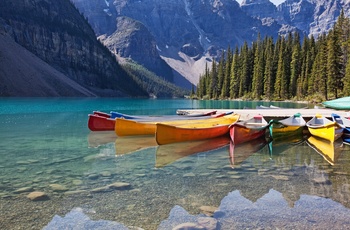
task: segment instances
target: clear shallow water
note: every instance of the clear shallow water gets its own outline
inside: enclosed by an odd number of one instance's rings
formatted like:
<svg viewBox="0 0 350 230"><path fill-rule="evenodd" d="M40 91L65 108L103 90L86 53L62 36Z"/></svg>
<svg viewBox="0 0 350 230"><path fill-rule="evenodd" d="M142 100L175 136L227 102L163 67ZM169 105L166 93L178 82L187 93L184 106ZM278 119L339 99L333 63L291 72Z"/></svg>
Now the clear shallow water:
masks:
<svg viewBox="0 0 350 230"><path fill-rule="evenodd" d="M267 143L263 140L237 146L230 146L229 140L221 138L216 140L177 144L166 146L156 146L154 139L149 137L135 138L118 138L111 132L91 133L87 128L87 114L94 110L108 111L113 110L131 114L175 114L177 109L214 108L231 109L248 107L253 108L257 105L270 103L250 102L244 105L244 102L173 100L85 99L2 99L0 103L0 202L0 229L42 229L45 225L49 229L61 229L74 219L75 223L80 221L87 226L117 226L121 229L127 226L137 226L146 229L170 229L185 222L197 222L203 213L214 213L213 218L221 229L265 228L330 229L340 229L350 225L349 219L350 195L350 147L340 143L335 147L333 162L319 153L306 140L293 144L289 142L275 142ZM26 196L32 191L41 191L46 193L50 199L45 201L30 201ZM127 183L126 187L117 188L110 185L118 182ZM305 106L289 104L273 104L282 107Z"/></svg>

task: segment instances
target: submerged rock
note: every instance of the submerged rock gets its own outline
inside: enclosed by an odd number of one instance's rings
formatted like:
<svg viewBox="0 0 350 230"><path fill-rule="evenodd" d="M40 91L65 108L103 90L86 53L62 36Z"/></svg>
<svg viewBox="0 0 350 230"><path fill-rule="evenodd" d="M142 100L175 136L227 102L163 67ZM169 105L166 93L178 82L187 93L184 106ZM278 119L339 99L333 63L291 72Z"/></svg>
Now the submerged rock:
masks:
<svg viewBox="0 0 350 230"><path fill-rule="evenodd" d="M31 192L31 193L27 195L27 199L28 198L33 201L43 201L48 200L50 199L48 195L43 192L37 191L33 192Z"/></svg>
<svg viewBox="0 0 350 230"><path fill-rule="evenodd" d="M62 192L66 191L69 189L64 186L59 184L50 184L50 186L53 191Z"/></svg>
<svg viewBox="0 0 350 230"><path fill-rule="evenodd" d="M107 186L111 189L118 190L120 190L128 189L132 186L128 183L122 182L116 182Z"/></svg>
<svg viewBox="0 0 350 230"><path fill-rule="evenodd" d="M22 187L24 188L20 188L14 191L14 193L18 194L21 193L32 192L33 190L33 188L31 187Z"/></svg>

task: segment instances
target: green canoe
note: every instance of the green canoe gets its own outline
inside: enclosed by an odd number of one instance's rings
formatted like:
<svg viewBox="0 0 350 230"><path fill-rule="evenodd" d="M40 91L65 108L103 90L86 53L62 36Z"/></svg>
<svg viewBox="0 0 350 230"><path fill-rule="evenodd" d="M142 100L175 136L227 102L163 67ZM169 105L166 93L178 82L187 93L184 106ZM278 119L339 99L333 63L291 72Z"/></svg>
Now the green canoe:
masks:
<svg viewBox="0 0 350 230"><path fill-rule="evenodd" d="M346 110L350 109L350 97L342 97L344 98L340 98L323 102L323 104L325 107L340 110Z"/></svg>

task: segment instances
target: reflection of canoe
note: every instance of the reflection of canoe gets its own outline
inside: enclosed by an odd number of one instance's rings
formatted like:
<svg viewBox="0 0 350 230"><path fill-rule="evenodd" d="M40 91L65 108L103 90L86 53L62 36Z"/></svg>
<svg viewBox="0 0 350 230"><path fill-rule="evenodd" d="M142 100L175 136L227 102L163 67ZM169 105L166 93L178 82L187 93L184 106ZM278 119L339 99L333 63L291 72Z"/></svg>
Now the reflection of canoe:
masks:
<svg viewBox="0 0 350 230"><path fill-rule="evenodd" d="M311 136L306 140L310 147L311 147L317 152L328 162L332 165L334 165L336 161L339 157L341 153L343 145L341 144L343 143L341 139L338 140L334 142L331 142L327 140L320 138L312 136Z"/></svg>
<svg viewBox="0 0 350 230"><path fill-rule="evenodd" d="M119 136L142 135L155 135L156 127L156 123L161 123L171 125L180 125L199 123L217 123L224 122L229 120L233 122L237 120L237 115L235 114L228 115L216 118L185 119L177 120L172 120L164 121L160 120L156 121L148 121L146 122L142 121L130 120L118 118L116 119L115 130L116 134Z"/></svg>
<svg viewBox="0 0 350 230"><path fill-rule="evenodd" d="M248 158L253 154L257 152L264 147L267 143L265 136L261 136L261 137L255 139L251 141L239 144L233 144L232 140L230 143L230 148L229 155L230 163L232 168L236 165L238 165Z"/></svg>
<svg viewBox="0 0 350 230"><path fill-rule="evenodd" d="M202 140L222 136L229 133L229 125L239 120L239 115L235 115L230 117L231 118L223 119L218 118L213 120L200 123L196 123L181 125L172 125L160 123L157 124L156 133L156 140L159 145L169 144L171 143L189 141Z"/></svg>
<svg viewBox="0 0 350 230"><path fill-rule="evenodd" d="M341 110L345 110L350 109L350 97L342 97L344 98L340 98L324 102L323 103L324 106L328 108L336 109Z"/></svg>
<svg viewBox="0 0 350 230"><path fill-rule="evenodd" d="M277 121L273 120L270 121L269 131L272 138L284 138L289 136L298 135L302 134L304 128L306 124L305 120L303 118L300 113L297 113L285 119Z"/></svg>
<svg viewBox="0 0 350 230"><path fill-rule="evenodd" d="M257 115L252 118L246 121L238 122L235 123L230 126L230 132L231 140L232 140L234 144L238 144L252 140L260 137L264 135L269 124L266 121L262 115Z"/></svg>
<svg viewBox="0 0 350 230"><path fill-rule="evenodd" d="M343 128L339 126L336 122L332 121L325 117L320 114L316 114L311 120L306 123L307 126L310 133L315 136L331 141L334 141L341 137L343 132Z"/></svg>
<svg viewBox="0 0 350 230"><path fill-rule="evenodd" d="M227 136L222 136L216 138L204 140L185 142L174 143L165 145L161 145L157 147L156 154L156 168L163 167L174 162L179 159L197 153L209 151L220 148L230 143L230 138Z"/></svg>
<svg viewBox="0 0 350 230"><path fill-rule="evenodd" d="M283 138L276 138L271 141L268 145L269 145L269 151L271 158L273 155L277 155L282 153L285 151L290 149L295 146L302 144L305 140L306 136L305 138L301 132L299 135L294 135Z"/></svg>
<svg viewBox="0 0 350 230"><path fill-rule="evenodd" d="M121 155L137 151L139 150L148 148L156 146L157 144L154 137L152 136L128 136L126 137L117 137L115 140L115 147L116 155Z"/></svg>
<svg viewBox="0 0 350 230"><path fill-rule="evenodd" d="M88 146L91 147L95 148L101 145L114 142L117 137L114 131L103 131L99 132L90 132L88 135Z"/></svg>
<svg viewBox="0 0 350 230"><path fill-rule="evenodd" d="M88 117L88 128L92 131L109 131L114 130L115 122L115 120L107 117L96 114L89 114Z"/></svg>

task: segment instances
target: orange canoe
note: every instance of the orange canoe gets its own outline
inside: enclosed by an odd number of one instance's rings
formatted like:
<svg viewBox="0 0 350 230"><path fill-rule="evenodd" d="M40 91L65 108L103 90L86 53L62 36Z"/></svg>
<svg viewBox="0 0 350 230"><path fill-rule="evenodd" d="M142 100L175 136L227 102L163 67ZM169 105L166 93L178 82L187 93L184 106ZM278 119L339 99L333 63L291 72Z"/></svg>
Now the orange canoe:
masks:
<svg viewBox="0 0 350 230"><path fill-rule="evenodd" d="M210 124L224 122L230 122L230 124L237 120L237 115L231 114L225 116L214 118L185 119L173 120L166 120L150 121L130 120L119 118L116 119L115 127L115 131L118 136L146 135L156 135L156 128L157 128L156 124L159 123L170 125L178 125L193 124L206 123Z"/></svg>
<svg viewBox="0 0 350 230"><path fill-rule="evenodd" d="M229 133L229 126L234 123L238 121L240 116L236 114L232 114L231 116L226 116L209 121L197 123L182 124L176 125L160 123L156 123L156 140L159 145L169 144L171 143L188 141L201 140L222 136Z"/></svg>

